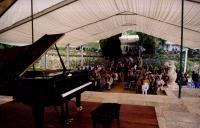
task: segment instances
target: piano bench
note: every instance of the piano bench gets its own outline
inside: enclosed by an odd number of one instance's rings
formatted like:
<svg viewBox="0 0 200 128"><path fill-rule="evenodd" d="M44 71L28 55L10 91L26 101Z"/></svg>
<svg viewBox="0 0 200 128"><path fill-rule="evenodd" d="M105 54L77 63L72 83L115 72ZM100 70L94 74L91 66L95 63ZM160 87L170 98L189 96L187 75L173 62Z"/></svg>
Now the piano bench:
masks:
<svg viewBox="0 0 200 128"><path fill-rule="evenodd" d="M94 128L96 127L96 123L102 124L104 128L105 127L111 127L111 124L114 119L117 119L117 125L119 128L120 122L119 118L120 110L120 104L114 103L102 103L101 105L96 108L96 109L91 112L92 117L93 127Z"/></svg>

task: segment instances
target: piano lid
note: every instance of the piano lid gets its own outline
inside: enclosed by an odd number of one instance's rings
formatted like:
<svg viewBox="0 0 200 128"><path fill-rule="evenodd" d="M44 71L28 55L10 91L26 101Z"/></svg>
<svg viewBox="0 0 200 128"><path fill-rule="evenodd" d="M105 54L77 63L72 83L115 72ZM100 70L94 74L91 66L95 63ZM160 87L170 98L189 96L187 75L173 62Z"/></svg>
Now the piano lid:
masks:
<svg viewBox="0 0 200 128"><path fill-rule="evenodd" d="M24 46L19 47L9 48L0 52L0 79L12 79L22 75L27 69L33 65L35 61L41 57L49 48L57 42L57 40L64 34L56 34L52 35L45 35L38 40L34 43L30 45Z"/></svg>

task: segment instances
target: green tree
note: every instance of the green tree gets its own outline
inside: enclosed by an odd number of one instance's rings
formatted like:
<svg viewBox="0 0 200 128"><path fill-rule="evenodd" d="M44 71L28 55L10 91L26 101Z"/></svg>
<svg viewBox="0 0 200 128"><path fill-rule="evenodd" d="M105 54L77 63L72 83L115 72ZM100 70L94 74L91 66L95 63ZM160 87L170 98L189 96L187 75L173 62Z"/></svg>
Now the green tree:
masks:
<svg viewBox="0 0 200 128"><path fill-rule="evenodd" d="M138 35L140 40L139 41L139 45L141 45L146 49L144 53L149 54L153 54L155 55L160 48L160 46L165 44L165 40L151 36L140 32L137 32Z"/></svg>
<svg viewBox="0 0 200 128"><path fill-rule="evenodd" d="M119 36L120 38L121 34L117 34L119 35L116 35L106 39L103 39L99 41L101 50L102 51L102 55L106 57L110 57L108 58L111 59L111 60L119 57L122 55L122 51L120 46L121 44L120 39L119 41Z"/></svg>
<svg viewBox="0 0 200 128"><path fill-rule="evenodd" d="M154 54L155 52L155 48L156 48L155 44L154 37L151 36L140 32L137 32L137 33L139 37L139 45L141 45L145 48L145 52L143 53L150 54Z"/></svg>
<svg viewBox="0 0 200 128"><path fill-rule="evenodd" d="M188 50L188 57L193 57L193 52L194 50L190 48Z"/></svg>

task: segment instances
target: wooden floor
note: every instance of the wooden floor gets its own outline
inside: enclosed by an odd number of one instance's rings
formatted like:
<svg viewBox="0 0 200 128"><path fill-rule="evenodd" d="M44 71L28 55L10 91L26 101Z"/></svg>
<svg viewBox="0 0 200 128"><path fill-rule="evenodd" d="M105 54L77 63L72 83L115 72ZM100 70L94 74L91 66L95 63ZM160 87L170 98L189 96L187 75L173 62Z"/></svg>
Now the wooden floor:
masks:
<svg viewBox="0 0 200 128"><path fill-rule="evenodd" d="M135 90L131 89L124 89L124 83L122 82L117 82L117 83L112 90L112 92L126 93L136 93Z"/></svg>
<svg viewBox="0 0 200 128"><path fill-rule="evenodd" d="M158 128L158 124L154 107L143 106L131 105L123 105L125 104L121 105L120 114L120 128ZM69 106L70 113L74 120L71 124L66 126L62 126L59 121L58 116L54 108L55 107L47 107L45 110L45 128L92 128L91 113L91 111L95 109L101 103L87 102L83 102L82 104L84 108L82 112L81 113L77 113L75 107L75 103L72 101L70 101ZM33 119L31 115L31 109L27 106L20 103L12 102L8 102L8 103L0 105L0 128L32 128L34 127L33 123ZM112 128L116 128L117 124L115 120L112 124ZM100 128L100 124L96 127Z"/></svg>
<svg viewBox="0 0 200 128"><path fill-rule="evenodd" d="M136 91L132 89L124 89L124 83L122 82L117 82L115 86L109 90L103 90L103 92L112 92L116 93L114 92L121 93L129 93L136 94Z"/></svg>
<svg viewBox="0 0 200 128"><path fill-rule="evenodd" d="M136 93L136 90L134 89L124 89L124 82L117 82L115 86L109 90L100 90L107 93L111 92L109 93L125 93L138 94L142 94L142 91ZM159 91L157 95L165 95L167 94L163 91ZM150 95L154 95L152 94L147 94Z"/></svg>

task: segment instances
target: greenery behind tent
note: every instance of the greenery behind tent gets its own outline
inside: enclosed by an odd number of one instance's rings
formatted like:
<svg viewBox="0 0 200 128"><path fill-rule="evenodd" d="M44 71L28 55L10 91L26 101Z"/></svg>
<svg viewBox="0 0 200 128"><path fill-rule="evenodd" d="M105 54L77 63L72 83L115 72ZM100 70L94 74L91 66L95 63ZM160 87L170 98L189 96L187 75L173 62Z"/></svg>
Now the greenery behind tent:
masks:
<svg viewBox="0 0 200 128"><path fill-rule="evenodd" d="M122 51L120 45L121 47L121 43L119 39L119 37L122 35L120 34L113 36L106 39L103 39L99 41L101 50L102 51L102 55L109 58L111 60L118 58L122 55Z"/></svg>

